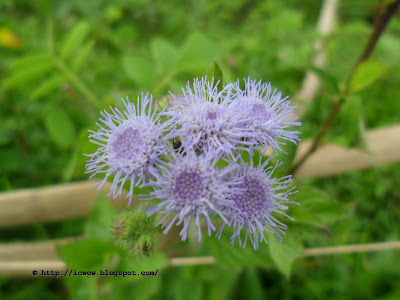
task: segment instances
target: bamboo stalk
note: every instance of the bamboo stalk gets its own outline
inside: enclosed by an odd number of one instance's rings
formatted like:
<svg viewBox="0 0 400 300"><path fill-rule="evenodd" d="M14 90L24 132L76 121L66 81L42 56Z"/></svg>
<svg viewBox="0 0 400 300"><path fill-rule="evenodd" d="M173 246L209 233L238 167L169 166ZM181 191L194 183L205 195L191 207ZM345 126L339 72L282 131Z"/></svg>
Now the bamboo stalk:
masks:
<svg viewBox="0 0 400 300"><path fill-rule="evenodd" d="M33 271L38 271L38 277L41 277L41 271L59 271L63 274L67 268L66 264L58 257L56 246L60 244L71 242L76 239L59 240L42 242L28 243L23 243L0 245L0 276L34 276ZM365 252L395 250L400 250L400 241L385 242L339 246L313 248L305 249L303 253L303 257L307 257L333 255L347 254ZM201 256L197 257L182 257L170 258L169 263L170 266L209 265L217 262L213 256ZM42 249L42 252L36 252L36 256L29 253L31 249ZM96 271L94 270L81 270L84 271Z"/></svg>
<svg viewBox="0 0 400 300"><path fill-rule="evenodd" d="M0 228L40 222L60 221L80 217L86 217L89 213L98 194L94 185L94 181L79 182L32 189L25 189L0 193ZM375 129L368 132L367 137L371 150L371 155L355 149L347 149L331 144L320 147L298 171L296 175L298 179L325 177L350 171L368 168L379 165L400 161L400 125ZM300 143L296 159L302 156L307 150L311 143L307 142ZM117 208L121 208L123 204L127 204L127 200L123 197L110 200ZM108 191L110 187L108 183L103 190Z"/></svg>
<svg viewBox="0 0 400 300"><path fill-rule="evenodd" d="M325 46L324 43L324 39L332 33L336 23L337 11L339 4L339 0L325 0L322 5L317 23L317 31L321 36L321 38L315 42L314 46L315 52L313 62L314 66L322 69L325 65L325 59L326 61L324 50ZM306 111L308 106L315 98L320 88L320 81L317 75L315 75L312 71L308 71L305 75L300 88L298 92L294 95L293 100L297 104L296 115L301 117Z"/></svg>
<svg viewBox="0 0 400 300"><path fill-rule="evenodd" d="M49 222L87 216L91 210L94 202L99 194L94 185L94 181L84 181L67 184L61 184L52 186L6 192L0 193L0 228L8 227L16 225L30 224L36 222ZM115 207L120 208L125 204L127 204L127 200L123 197L109 200ZM106 184L103 190L107 192L110 190L110 184Z"/></svg>
<svg viewBox="0 0 400 300"><path fill-rule="evenodd" d="M327 177L338 174L373 167L379 165L387 164L400 161L400 125L390 127L380 128L368 131L367 138L371 150L370 154L356 149L347 149L337 145L331 144L325 145L316 150L302 166L298 170L296 177L301 179L308 178L314 178ZM295 161L298 161L311 146L311 142L305 142L300 144L298 150Z"/></svg>

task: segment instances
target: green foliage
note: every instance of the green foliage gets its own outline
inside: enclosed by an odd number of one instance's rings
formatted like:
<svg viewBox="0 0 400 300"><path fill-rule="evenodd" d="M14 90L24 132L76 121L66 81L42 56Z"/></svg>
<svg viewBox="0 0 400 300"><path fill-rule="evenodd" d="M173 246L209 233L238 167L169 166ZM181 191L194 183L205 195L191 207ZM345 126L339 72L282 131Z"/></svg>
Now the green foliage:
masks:
<svg viewBox="0 0 400 300"><path fill-rule="evenodd" d="M339 203L331 196L322 190L314 187L301 185L297 187L298 193L292 196L292 200L299 203L299 205L292 206L290 210L290 215L294 218L296 223L301 223L323 228L324 228L333 223L344 219L350 217L352 211L355 205L351 204L345 205Z"/></svg>
<svg viewBox="0 0 400 300"><path fill-rule="evenodd" d="M360 91L364 89L370 85L385 73L386 68L380 64L371 60L367 60L369 61L362 62L356 69L353 74L349 83L349 92L352 93Z"/></svg>
<svg viewBox="0 0 400 300"><path fill-rule="evenodd" d="M63 147L72 146L75 141L76 135L76 131L72 122L66 113L62 110L57 107L51 107L46 113L44 119L46 127L50 135L54 142Z"/></svg>
<svg viewBox="0 0 400 300"><path fill-rule="evenodd" d="M210 67L206 74L209 81L214 80L214 82L218 82L218 89L221 90L222 90L223 82L223 74L221 69L218 64L216 59L214 59L213 63Z"/></svg>
<svg viewBox="0 0 400 300"><path fill-rule="evenodd" d="M86 229L86 233L87 237L92 238L98 238L104 240L112 240L111 227L113 218L116 214L116 210L111 204L109 200L104 193L100 193L96 200L89 216L89 217Z"/></svg>
<svg viewBox="0 0 400 300"><path fill-rule="evenodd" d="M317 67L313 66L311 66L310 69L319 77L322 82L326 84L327 89L333 94L340 94L340 89L337 80L330 74L327 71Z"/></svg>

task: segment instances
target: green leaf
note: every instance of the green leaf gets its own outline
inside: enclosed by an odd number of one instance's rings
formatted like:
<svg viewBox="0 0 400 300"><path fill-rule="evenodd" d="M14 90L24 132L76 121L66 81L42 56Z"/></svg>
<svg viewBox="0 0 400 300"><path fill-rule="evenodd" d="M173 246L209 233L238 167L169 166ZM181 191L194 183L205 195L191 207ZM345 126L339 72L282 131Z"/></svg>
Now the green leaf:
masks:
<svg viewBox="0 0 400 300"><path fill-rule="evenodd" d="M370 85L380 77L383 75L386 70L386 68L380 64L376 62L371 60L367 60L359 65L354 72L350 80L348 91L352 93L360 91L364 89Z"/></svg>
<svg viewBox="0 0 400 300"><path fill-rule="evenodd" d="M350 216L353 208L353 204L347 205L340 204L325 192L314 187L298 186L297 189L299 192L291 196L291 200L299 203L299 205L293 206L290 209L290 215L295 219L295 223L300 223L307 224L319 227L323 227L343 219Z"/></svg>
<svg viewBox="0 0 400 300"><path fill-rule="evenodd" d="M335 126L331 132L330 137L334 143L341 145L348 148L351 148L356 138L359 124L359 120L362 112L362 99L358 95L354 95L346 100L343 105L336 122L335 121Z"/></svg>
<svg viewBox="0 0 400 300"><path fill-rule="evenodd" d="M74 71L76 71L80 69L82 65L86 62L87 58L89 57L93 50L95 43L94 41L89 41L82 47L72 63L72 67Z"/></svg>
<svg viewBox="0 0 400 300"><path fill-rule="evenodd" d="M61 109L56 107L53 107L47 111L44 121L47 129L50 135L54 142L63 147L71 146L75 141L76 135L76 131L74 125L67 114Z"/></svg>
<svg viewBox="0 0 400 300"><path fill-rule="evenodd" d="M161 38L156 38L152 40L152 41L150 46L153 58L154 58L160 74L170 73L176 66L176 64L179 58L179 54L175 46L166 40Z"/></svg>
<svg viewBox="0 0 400 300"><path fill-rule="evenodd" d="M218 90L220 91L222 90L223 82L223 74L221 69L218 64L216 59L215 58L212 64L207 72L207 79L210 81L214 80L214 83L218 82Z"/></svg>
<svg viewBox="0 0 400 300"><path fill-rule="evenodd" d="M15 59L10 65L10 69L14 72L18 72L21 70L26 70L27 68L31 68L47 64L48 62L52 60L51 56L49 54L45 53L38 53L36 54L32 54L26 55L18 59Z"/></svg>
<svg viewBox="0 0 400 300"><path fill-rule="evenodd" d="M63 82L65 82L65 78L61 75L54 75L41 84L36 88L33 90L30 96L30 100L35 100L39 98L43 97L47 95L54 90L60 87Z"/></svg>
<svg viewBox="0 0 400 300"><path fill-rule="evenodd" d="M285 237L284 235L284 241L280 242L273 234L268 233L269 239L268 237L269 247L270 253L273 260L280 271L288 277L290 276L291 268L293 263L295 259L302 256L303 252L303 246L297 241L293 237L289 231Z"/></svg>
<svg viewBox="0 0 400 300"><path fill-rule="evenodd" d="M254 250L249 240L245 248L238 245L238 239L233 247L230 242L230 238L232 235L232 230L226 227L220 239L216 239L215 237L211 237L205 236L207 248L216 259L218 263L231 269L240 269L244 266L258 266L266 268L273 266L273 263L268 252L268 246L265 244L261 244L258 251ZM242 235L242 237L242 243L244 240Z"/></svg>
<svg viewBox="0 0 400 300"><path fill-rule="evenodd" d="M257 273L256 269L252 268L244 268L240 275L239 280L236 286L235 294L238 295L238 299L265 299L265 296L263 295L263 291L259 276Z"/></svg>
<svg viewBox="0 0 400 300"><path fill-rule="evenodd" d="M70 182L72 178L76 167L78 162L78 158L81 153L80 150L81 150L79 146L77 147L75 147L75 149L72 154L65 169L62 172L62 178L64 182Z"/></svg>
<svg viewBox="0 0 400 300"><path fill-rule="evenodd" d="M199 70L204 69L208 67L210 62L215 58L220 58L220 52L216 44L208 39L203 34L197 33L193 33L188 39L184 45L181 54L181 58L179 62L179 67L185 70L191 71L194 69Z"/></svg>
<svg viewBox="0 0 400 300"><path fill-rule="evenodd" d="M72 268L81 271L97 271L105 267L113 256L115 254L118 252L118 248L111 242L93 238L89 239L82 240L72 243L57 246L58 253L63 261L67 264L68 268Z"/></svg>
<svg viewBox="0 0 400 300"><path fill-rule="evenodd" d="M298 143L296 144L289 141L285 141L285 145L280 145L282 151L280 151L276 158L272 159L278 162L282 164L277 169L277 174L285 174L289 170L292 165L296 155L298 146Z"/></svg>
<svg viewBox="0 0 400 300"><path fill-rule="evenodd" d="M72 276L67 278L67 285L70 299L75 300L97 300L97 289L98 291L97 283L97 276Z"/></svg>
<svg viewBox="0 0 400 300"><path fill-rule="evenodd" d="M367 137L366 132L365 123L362 117L360 116L358 124L358 128L356 137L355 138L353 145L353 147L361 150L367 153L371 154L371 150Z"/></svg>
<svg viewBox="0 0 400 300"><path fill-rule="evenodd" d="M68 33L62 45L60 52L60 56L63 60L64 59L68 58L82 43L84 39L85 39L89 32L90 28L89 24L85 22L81 22L77 24L68 32Z"/></svg>
<svg viewBox="0 0 400 300"><path fill-rule="evenodd" d="M100 193L97 198L95 202L89 217L86 229L86 233L89 238L97 238L105 240L113 240L111 229L113 218L116 214L116 211L104 193Z"/></svg>
<svg viewBox="0 0 400 300"><path fill-rule="evenodd" d="M3 85L4 89L10 89L19 87L29 82L39 78L43 75L49 71L54 68L54 64L52 60L50 60L38 65L34 65L28 68L19 70L18 72L9 77L3 81Z"/></svg>
<svg viewBox="0 0 400 300"><path fill-rule="evenodd" d="M127 75L136 83L137 83L140 88L145 89L150 89L154 84L156 80L156 76L155 75L153 62L148 58L143 56L133 55L129 55L124 57L122 61L123 67Z"/></svg>
<svg viewBox="0 0 400 300"><path fill-rule="evenodd" d="M340 93L340 89L337 81L334 77L325 70L322 69L315 66L311 66L310 68L326 85L327 89L335 94L339 94Z"/></svg>
<svg viewBox="0 0 400 300"><path fill-rule="evenodd" d="M143 271L154 271L158 270L159 273L162 268L167 267L168 263L168 257L161 252L156 252L147 257L141 257L130 255L126 253L122 256L120 266L119 264L118 270L122 271L135 270L137 274Z"/></svg>

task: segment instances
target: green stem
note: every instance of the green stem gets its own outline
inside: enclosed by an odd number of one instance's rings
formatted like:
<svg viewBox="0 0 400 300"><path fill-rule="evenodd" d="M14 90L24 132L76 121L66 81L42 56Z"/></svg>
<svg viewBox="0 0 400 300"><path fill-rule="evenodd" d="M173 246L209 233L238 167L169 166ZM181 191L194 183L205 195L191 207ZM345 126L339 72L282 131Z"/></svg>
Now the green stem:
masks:
<svg viewBox="0 0 400 300"><path fill-rule="evenodd" d="M86 99L96 107L100 107L100 102L92 91L81 81L79 77L66 66L64 62L55 56L53 56L53 59L56 65L59 69L76 88L84 95Z"/></svg>

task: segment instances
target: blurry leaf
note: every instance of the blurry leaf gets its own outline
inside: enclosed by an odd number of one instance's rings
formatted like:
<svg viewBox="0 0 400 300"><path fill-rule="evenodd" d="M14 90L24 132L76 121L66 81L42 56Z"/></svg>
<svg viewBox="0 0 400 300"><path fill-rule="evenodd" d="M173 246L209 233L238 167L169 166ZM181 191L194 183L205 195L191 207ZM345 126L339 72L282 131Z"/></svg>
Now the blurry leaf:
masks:
<svg viewBox="0 0 400 300"><path fill-rule="evenodd" d="M0 150L0 166L1 166L0 170L7 173L10 172L15 172L23 170L25 165L24 166L23 153L17 148L13 148L5 150Z"/></svg>
<svg viewBox="0 0 400 300"><path fill-rule="evenodd" d="M275 235L268 233L269 250L272 258L275 263L280 271L288 277L290 276L291 268L293 263L295 259L302 256L303 250L303 246L297 241L293 237L289 231L286 236L283 237L283 242L279 242Z"/></svg>
<svg viewBox="0 0 400 300"><path fill-rule="evenodd" d="M193 280L193 278L182 277L178 277L179 281L170 288L172 288L171 293L174 295L174 299L179 300L184 300L188 299L199 300L204 299L202 296L203 291L202 284L203 283L198 280Z"/></svg>
<svg viewBox="0 0 400 300"><path fill-rule="evenodd" d="M80 153L79 153L77 162L76 167L75 176L83 176L83 174L85 174L87 159L89 159L84 155L87 154L91 154L95 152L98 148L99 147L95 144L89 141L89 136L90 134L88 130L92 130L95 131L99 128L95 125L90 126L92 127L82 129L79 134L79 145Z"/></svg>
<svg viewBox="0 0 400 300"><path fill-rule="evenodd" d="M334 130L332 130L330 136L334 143L341 145L347 148L351 148L353 145L356 138L359 125L359 121L362 111L362 99L358 95L354 95L346 100L342 106L341 110L335 124Z"/></svg>
<svg viewBox="0 0 400 300"><path fill-rule="evenodd" d="M290 215L294 218L296 223L302 223L322 227L350 216L353 206L354 205L345 205L337 203L334 199L324 192L316 188L300 186L297 188L299 192L291 196L291 200L299 203L299 205L293 206L290 209Z"/></svg>
<svg viewBox="0 0 400 300"><path fill-rule="evenodd" d="M212 255L216 258L218 263L232 269L240 269L244 266L259 266L267 268L273 266L273 263L268 252L268 247L265 243L259 245L259 250L254 250L249 240L245 248L239 246L237 238L234 246L230 242L230 237L232 236L232 232L231 228L225 228L220 239L213 237L205 236L207 247ZM241 237L243 242L243 237Z"/></svg>
<svg viewBox="0 0 400 300"><path fill-rule="evenodd" d="M13 132L12 130L7 128L2 128L1 126L4 125L0 123L0 147L1 146L5 145L11 141L13 137Z"/></svg>
<svg viewBox="0 0 400 300"><path fill-rule="evenodd" d="M59 254L62 260L67 264L68 268L72 268L78 271L97 271L105 267L109 263L110 259L119 249L111 242L93 238L91 239L87 239L63 245L58 245L57 248Z"/></svg>
<svg viewBox="0 0 400 300"><path fill-rule="evenodd" d="M354 147L370 154L371 154L371 150L366 134L366 130L364 121L362 117L359 118L357 134L354 141L353 146Z"/></svg>
<svg viewBox="0 0 400 300"><path fill-rule="evenodd" d="M277 169L277 174L281 174L284 175L290 168L291 167L296 155L298 146L298 143L296 144L289 141L285 141L286 145L280 145L282 151L279 152L276 158L272 160L282 164Z"/></svg>
<svg viewBox="0 0 400 300"><path fill-rule="evenodd" d="M265 299L263 292L262 285L258 274L255 268L244 268L240 276L235 288L235 294L238 295L238 299Z"/></svg>
<svg viewBox="0 0 400 300"><path fill-rule="evenodd" d="M85 22L81 22L77 24L68 32L68 33L61 47L60 54L61 59L65 59L71 55L82 43L86 36L88 35L90 28L89 24Z"/></svg>
<svg viewBox="0 0 400 300"><path fill-rule="evenodd" d="M97 299L97 276L72 276L67 278L67 283L69 294L70 300L93 300Z"/></svg>
<svg viewBox="0 0 400 300"><path fill-rule="evenodd" d="M46 80L36 88L33 91L30 96L30 100L35 100L44 96L45 96L54 90L60 87L61 85L65 80L65 78L61 75L53 75L53 76Z"/></svg>
<svg viewBox="0 0 400 300"><path fill-rule="evenodd" d="M90 55L92 51L95 44L95 42L93 41L89 41L81 48L79 52L74 59L72 63L72 67L75 71L79 70L81 66L85 63L87 59Z"/></svg>
<svg viewBox="0 0 400 300"><path fill-rule="evenodd" d="M366 88L384 74L386 68L380 64L376 62L371 60L367 60L359 65L353 74L350 80L349 87L349 92L356 92Z"/></svg>
<svg viewBox="0 0 400 300"><path fill-rule="evenodd" d="M35 66L39 66L47 63L52 60L51 56L49 54L45 53L34 53L36 54L32 54L26 55L12 61L10 65L10 70L14 71L15 72L19 70L24 69Z"/></svg>
<svg viewBox="0 0 400 300"><path fill-rule="evenodd" d="M124 57L122 61L123 67L126 73L132 80L136 82L141 89L150 89L154 85L156 78L154 70L154 66L152 61L146 57L134 55L129 55Z"/></svg>
<svg viewBox="0 0 400 300"><path fill-rule="evenodd" d="M90 213L86 229L86 233L89 238L97 238L105 240L111 240L113 239L111 231L111 227L113 218L116 214L116 211L104 193L100 193L98 196Z"/></svg>
<svg viewBox="0 0 400 300"><path fill-rule="evenodd" d="M322 69L315 66L311 66L310 68L319 78L321 80L326 84L328 90L335 94L339 94L340 92L339 86L337 80L330 74L325 70Z"/></svg>
<svg viewBox="0 0 400 300"><path fill-rule="evenodd" d="M68 163L66 167L63 171L62 173L62 177L64 182L70 182L72 178L78 161L78 157L81 153L80 150L82 150L78 147L75 147L75 149L72 154Z"/></svg>
<svg viewBox="0 0 400 300"><path fill-rule="evenodd" d="M35 65L31 66L28 68L19 70L16 74L14 74L3 81L3 87L6 89L10 89L18 87L36 79L40 78L41 76L49 71L54 68L54 66L53 61L49 60L39 65Z"/></svg>
<svg viewBox="0 0 400 300"><path fill-rule="evenodd" d="M207 68L212 60L215 58L219 58L220 52L216 44L208 39L202 34L198 33L193 33L188 39L184 45L181 54L181 58L179 62L179 66L183 69L187 70Z"/></svg>
<svg viewBox="0 0 400 300"><path fill-rule="evenodd" d="M74 143L76 136L76 132L73 124L68 115L61 109L56 107L52 107L52 108L48 110L45 116L45 124L48 131L52 139L59 145L65 147L70 146Z"/></svg>
<svg viewBox="0 0 400 300"><path fill-rule="evenodd" d="M214 85L217 81L218 83L218 90L220 91L222 90L223 80L223 75L222 71L219 66L216 59L215 58L212 64L207 72L207 77L208 81L214 81Z"/></svg>
<svg viewBox="0 0 400 300"><path fill-rule="evenodd" d="M159 69L160 73L163 74L171 72L175 67L178 60L179 56L178 52L174 45L167 41L161 38L156 38L152 40L151 45L150 45L153 57L155 60Z"/></svg>
<svg viewBox="0 0 400 300"><path fill-rule="evenodd" d="M166 267L168 264L168 259L166 255L161 252L156 252L147 257L141 257L135 256L125 253L121 259L121 262L117 270L125 271L130 270L135 270L137 274L143 271L154 271L158 270L158 275L161 269ZM131 278L134 279L136 278Z"/></svg>
<svg viewBox="0 0 400 300"><path fill-rule="evenodd" d="M21 39L14 34L10 29L4 27L0 27L0 46L13 49L20 49L23 47L23 43Z"/></svg>

